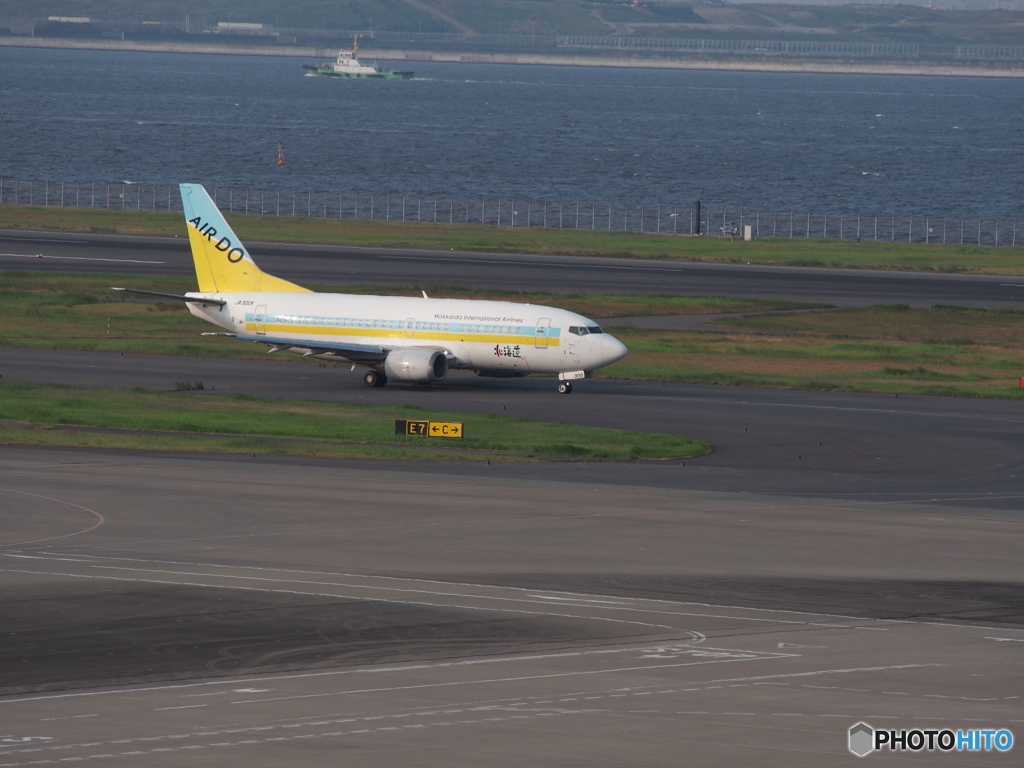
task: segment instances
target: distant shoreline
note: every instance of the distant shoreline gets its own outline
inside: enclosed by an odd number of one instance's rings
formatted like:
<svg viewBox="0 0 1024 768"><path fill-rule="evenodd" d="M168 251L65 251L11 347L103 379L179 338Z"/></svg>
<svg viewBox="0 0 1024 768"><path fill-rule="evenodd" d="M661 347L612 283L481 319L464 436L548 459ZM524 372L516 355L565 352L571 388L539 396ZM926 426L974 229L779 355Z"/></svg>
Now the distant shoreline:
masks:
<svg viewBox="0 0 1024 768"><path fill-rule="evenodd" d="M599 55L533 53L494 53L367 48L364 52L371 58L396 61L454 63L483 63L529 65L732 71L791 73L893 75L958 77L1024 78L1024 66L1007 65L988 67L983 66L893 62L870 62L833 59L797 60L748 59L743 58ZM337 54L337 47L220 44L10 37L0 37L0 46L12 47L201 54L270 56L315 59L333 59Z"/></svg>

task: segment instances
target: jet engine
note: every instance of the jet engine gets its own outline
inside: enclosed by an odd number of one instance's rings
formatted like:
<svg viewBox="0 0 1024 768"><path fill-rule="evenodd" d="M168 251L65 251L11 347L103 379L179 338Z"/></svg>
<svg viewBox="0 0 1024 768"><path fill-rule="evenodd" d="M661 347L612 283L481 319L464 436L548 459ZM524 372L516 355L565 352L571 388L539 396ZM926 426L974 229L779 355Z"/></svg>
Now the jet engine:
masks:
<svg viewBox="0 0 1024 768"><path fill-rule="evenodd" d="M383 365L384 373L390 378L420 383L432 383L444 380L447 376L449 367L447 357L443 351L427 349L410 349L406 350L394 350L387 355Z"/></svg>

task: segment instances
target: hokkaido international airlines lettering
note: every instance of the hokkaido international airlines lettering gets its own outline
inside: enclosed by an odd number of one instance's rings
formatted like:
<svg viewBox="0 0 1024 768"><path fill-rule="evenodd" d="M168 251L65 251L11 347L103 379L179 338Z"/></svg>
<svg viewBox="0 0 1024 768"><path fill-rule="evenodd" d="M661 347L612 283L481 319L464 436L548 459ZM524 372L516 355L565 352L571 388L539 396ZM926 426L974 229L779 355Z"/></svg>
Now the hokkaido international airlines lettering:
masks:
<svg viewBox="0 0 1024 768"><path fill-rule="evenodd" d="M213 238L217 235L217 230L212 226L208 224L203 224L202 219L198 216L188 221L211 242L217 250L227 253L227 257L230 262L236 263L244 258L244 252L241 248L234 246L231 240L227 237L222 237L217 242L213 242Z"/></svg>
<svg viewBox="0 0 1024 768"><path fill-rule="evenodd" d="M441 313L435 313L435 320L453 320L474 322L493 323L509 323L522 324L524 319L520 318L491 316L460 315Z"/></svg>

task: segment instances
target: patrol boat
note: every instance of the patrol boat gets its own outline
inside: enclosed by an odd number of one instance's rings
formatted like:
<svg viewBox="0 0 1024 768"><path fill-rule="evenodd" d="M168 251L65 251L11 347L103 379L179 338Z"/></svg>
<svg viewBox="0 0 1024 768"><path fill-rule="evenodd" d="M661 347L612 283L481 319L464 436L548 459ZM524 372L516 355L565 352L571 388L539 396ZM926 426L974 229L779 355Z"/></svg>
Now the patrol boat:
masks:
<svg viewBox="0 0 1024 768"><path fill-rule="evenodd" d="M342 78L410 79L414 76L414 71L383 71L375 65L365 65L360 63L357 58L358 48L358 38L354 38L352 51L343 50L339 52L336 62L313 65L304 65L306 76L318 76Z"/></svg>

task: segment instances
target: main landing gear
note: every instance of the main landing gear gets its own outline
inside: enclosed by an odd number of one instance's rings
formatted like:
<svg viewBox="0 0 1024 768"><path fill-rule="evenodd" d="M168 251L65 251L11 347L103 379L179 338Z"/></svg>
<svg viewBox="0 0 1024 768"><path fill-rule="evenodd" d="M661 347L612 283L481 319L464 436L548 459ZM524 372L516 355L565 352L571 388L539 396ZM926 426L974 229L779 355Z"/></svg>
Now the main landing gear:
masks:
<svg viewBox="0 0 1024 768"><path fill-rule="evenodd" d="M567 381L560 381L558 385L558 392L561 394L571 394L573 390L572 384Z"/></svg>
<svg viewBox="0 0 1024 768"><path fill-rule="evenodd" d="M378 388L383 387L387 384L388 379L384 373L371 369L366 372L363 378L364 383L366 387Z"/></svg>

